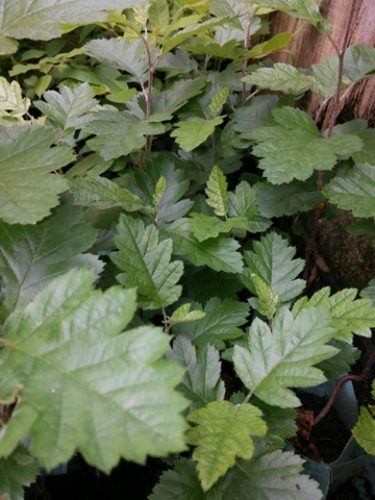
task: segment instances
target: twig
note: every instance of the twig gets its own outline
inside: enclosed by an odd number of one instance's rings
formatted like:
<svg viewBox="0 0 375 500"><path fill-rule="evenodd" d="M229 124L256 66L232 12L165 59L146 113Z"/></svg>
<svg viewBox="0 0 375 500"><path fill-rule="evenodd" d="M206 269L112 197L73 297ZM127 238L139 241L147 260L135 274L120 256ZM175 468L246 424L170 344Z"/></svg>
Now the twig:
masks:
<svg viewBox="0 0 375 500"><path fill-rule="evenodd" d="M314 420L312 425L315 426L321 422L325 418L332 408L333 405L340 392L342 387L346 382L350 381L361 382L365 380L371 371L373 365L375 361L375 350L369 356L365 366L361 374L359 375L346 375L342 377L336 382L336 386L329 399L324 407Z"/></svg>

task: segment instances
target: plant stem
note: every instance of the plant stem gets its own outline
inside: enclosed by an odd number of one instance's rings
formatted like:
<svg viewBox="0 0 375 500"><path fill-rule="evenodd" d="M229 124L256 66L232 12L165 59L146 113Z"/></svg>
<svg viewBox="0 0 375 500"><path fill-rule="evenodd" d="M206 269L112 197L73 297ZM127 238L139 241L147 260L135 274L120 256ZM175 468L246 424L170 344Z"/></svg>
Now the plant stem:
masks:
<svg viewBox="0 0 375 500"><path fill-rule="evenodd" d="M148 68L148 78L147 89L144 88L142 83L142 90L145 98L146 106L146 116L147 120L151 117L152 95L152 88L155 68L152 62L151 50L148 41L148 37L147 28L145 28L145 34L142 38L146 51L147 60ZM142 168L146 168L151 150L152 142L152 136L147 136L147 138L144 152L144 156L142 162Z"/></svg>
<svg viewBox="0 0 375 500"><path fill-rule="evenodd" d="M328 126L327 136L332 138L333 129L340 111L340 100L341 90L343 75L344 64L345 46L341 51L335 42L332 37L328 35L329 38L336 51L338 58L338 63L339 61L337 80L336 91L334 97L331 113Z"/></svg>
<svg viewBox="0 0 375 500"><path fill-rule="evenodd" d="M243 46L244 50L248 50L249 49L250 39L250 35L251 19L249 18L246 23L243 39ZM245 77L248 75L248 62L249 58L246 56L244 56L242 64L242 76ZM242 104L244 104L246 99L246 84L247 83L243 82L242 95Z"/></svg>
<svg viewBox="0 0 375 500"><path fill-rule="evenodd" d="M361 382L365 380L370 373L373 365L375 361L375 350L369 356L365 366L361 374L359 375L346 375L340 378L337 382L335 388L325 406L324 407L314 420L312 425L314 426L318 424L325 418L332 408L337 397L343 385L348 381L352 381Z"/></svg>

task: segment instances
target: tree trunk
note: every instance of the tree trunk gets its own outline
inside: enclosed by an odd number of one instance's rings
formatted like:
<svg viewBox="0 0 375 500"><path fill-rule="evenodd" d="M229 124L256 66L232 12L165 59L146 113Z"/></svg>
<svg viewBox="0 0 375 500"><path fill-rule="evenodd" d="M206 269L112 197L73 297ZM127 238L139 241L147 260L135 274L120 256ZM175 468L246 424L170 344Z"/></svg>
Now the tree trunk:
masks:
<svg viewBox="0 0 375 500"><path fill-rule="evenodd" d="M322 0L321 5L321 13L328 19L332 26L332 36L339 48L343 48L360 43L375 45L375 0ZM289 48L295 55L294 63L297 67L308 68L313 64L321 61L325 56L335 54L334 48L329 40L325 35L320 33L313 27L301 21L278 12L273 19L273 33L288 31L294 32L301 28L300 33L295 37ZM367 119L373 126L375 122L375 76L367 80L360 82L353 87L349 89L342 100L342 111L348 119L352 117ZM315 95L311 95L308 99L308 110L314 114L319 106L319 98ZM275 57L278 62L291 62L288 53L280 53ZM325 114L330 115L330 104Z"/></svg>

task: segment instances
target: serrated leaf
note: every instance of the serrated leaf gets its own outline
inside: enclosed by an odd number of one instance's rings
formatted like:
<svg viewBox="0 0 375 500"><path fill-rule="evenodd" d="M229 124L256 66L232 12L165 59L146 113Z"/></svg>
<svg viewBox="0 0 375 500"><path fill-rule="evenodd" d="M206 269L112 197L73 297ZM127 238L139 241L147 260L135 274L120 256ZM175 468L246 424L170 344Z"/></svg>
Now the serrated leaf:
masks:
<svg viewBox="0 0 375 500"><path fill-rule="evenodd" d="M307 475L302 474L304 461L297 455L290 452L274 451L274 452L259 456L251 460L245 461L241 459L228 480L229 484L224 490L220 499L224 500L231 498L238 498L242 500L262 500L266 499L289 500L322 500L323 496L318 484Z"/></svg>
<svg viewBox="0 0 375 500"><path fill-rule="evenodd" d="M334 337L335 330L329 327L331 319L329 309L321 307L302 310L296 317L286 308L280 309L272 321L272 331L266 323L257 318L251 326L248 338L248 348L236 345L233 354L233 360L236 372L248 389L260 399L266 403L284 408L300 406L300 401L290 389L290 387L310 387L324 382L325 378L321 370L314 367L317 363L333 356L338 351L334 348L325 344Z"/></svg>
<svg viewBox="0 0 375 500"><path fill-rule="evenodd" d="M219 115L221 112L228 98L230 92L230 88L228 87L223 87L217 91L212 98L209 108L211 115L211 116L215 117Z"/></svg>
<svg viewBox="0 0 375 500"><path fill-rule="evenodd" d="M155 191L153 195L153 207L155 211L157 211L160 203L164 195L167 188L167 182L165 177L161 176L157 182L155 186Z"/></svg>
<svg viewBox="0 0 375 500"><path fill-rule="evenodd" d="M241 273L243 269L243 262L241 253L237 251L240 247L237 241L231 238L221 236L215 239L210 239L200 243L194 236L191 231L188 219L179 219L167 228L166 233L172 238L173 242L174 254L180 256L186 256L193 265L198 266L207 266L218 272L222 271L228 273Z"/></svg>
<svg viewBox="0 0 375 500"><path fill-rule="evenodd" d="M197 470L204 491L206 491L235 464L236 457L247 459L252 457L254 450L254 443L251 436L264 436L267 428L261 417L262 413L259 409L249 404L235 405L227 401L219 401L210 403L203 408L198 409L189 414L188 420L197 425L187 431L187 441L196 446L192 456L197 462Z"/></svg>
<svg viewBox="0 0 375 500"><path fill-rule="evenodd" d="M334 356L320 363L318 366L324 373L327 379L337 379L342 376L343 373L350 373L351 367L359 358L361 354L360 350L345 342L343 342L334 340L329 343L338 349L338 353Z"/></svg>
<svg viewBox="0 0 375 500"><path fill-rule="evenodd" d="M272 111L278 106L279 98L274 95L261 95L253 97L249 104L235 109L232 117L233 127L240 135L241 139L249 141L251 131L257 128L274 125L274 121L272 115Z"/></svg>
<svg viewBox="0 0 375 500"><path fill-rule="evenodd" d="M139 197L127 189L104 177L96 176L90 176L76 178L70 181L70 186L74 196L74 202L76 205L92 207L99 209L106 209L114 207L120 207L127 211L131 212L141 210L145 208Z"/></svg>
<svg viewBox="0 0 375 500"><path fill-rule="evenodd" d="M88 115L99 105L97 101L94 97L94 93L92 89L86 82L75 87L71 88L67 86L63 86L59 92L55 91L46 91L43 95L46 102L40 101L35 102L34 105L54 124L56 124L65 130L71 128L80 129L93 118Z"/></svg>
<svg viewBox="0 0 375 500"><path fill-rule="evenodd" d="M149 500L174 500L178 499L185 500L207 500L207 495L203 492L196 470L196 466L194 461L185 458L181 458L174 463L174 468L163 472L151 495L150 494ZM214 500L221 500L220 498Z"/></svg>
<svg viewBox="0 0 375 500"><path fill-rule="evenodd" d="M22 118L27 112L30 106L30 100L27 98L23 98L21 88L17 81L8 82L6 78L0 76L0 119L10 119L21 120Z"/></svg>
<svg viewBox="0 0 375 500"><path fill-rule="evenodd" d="M249 308L247 304L229 299L221 300L215 297L210 299L204 308L205 317L190 323L173 326L173 332L177 335L181 335L190 339L197 347L209 344L220 347L224 341L237 338L243 336L243 332L239 327L246 323L249 312Z"/></svg>
<svg viewBox="0 0 375 500"><path fill-rule="evenodd" d="M183 106L192 98L200 94L205 86L206 84L205 80L201 78L197 79L187 80L178 80L170 87L168 89L161 92L155 97L152 103L152 112L153 116L159 116L164 120L169 120L175 112Z"/></svg>
<svg viewBox="0 0 375 500"><path fill-rule="evenodd" d="M218 166L214 166L210 174L206 187L205 191L207 198L207 204L213 208L215 215L223 217L226 217L228 210L228 200L227 183L226 178L222 171Z"/></svg>
<svg viewBox="0 0 375 500"><path fill-rule="evenodd" d="M225 388L224 383L221 379L221 365L219 353L215 348L209 345L205 345L197 349L189 339L181 335L176 338L173 344L173 347L167 357L182 365L185 370L179 389L191 402L191 408L199 408L212 401L223 400L225 393Z"/></svg>
<svg viewBox="0 0 375 500"><path fill-rule="evenodd" d="M260 314L264 316L270 320L274 315L277 309L278 304L279 300L277 295L272 293L272 288L263 281L259 276L255 274L251 274L250 278L251 278L255 291L257 298L251 298L249 301L253 308L257 310Z"/></svg>
<svg viewBox="0 0 375 500"><path fill-rule="evenodd" d="M2 0L0 7L0 33L1 45L5 42L2 53L10 53L16 50L15 42L9 38L21 39L26 38L37 40L47 40L58 37L64 33L64 24L68 24L73 22L77 25L93 23L106 20L108 10L129 8L143 1L141 0L106 0L104 6L102 0L62 0L36 0L31 3L26 0L17 0L17 4L12 0Z"/></svg>
<svg viewBox="0 0 375 500"><path fill-rule="evenodd" d="M0 127L0 218L9 223L32 224L39 221L48 215L51 209L59 204L58 195L67 189L68 183L59 175L50 173L72 162L74 157L70 149L64 146L51 147L55 140L55 133L51 128L23 125Z"/></svg>
<svg viewBox="0 0 375 500"><path fill-rule="evenodd" d="M370 405L369 409L362 407L360 411L360 415L358 420L352 432L355 439L366 452L371 455L375 455L375 407ZM375 382L373 382L372 387L372 397L375 398Z"/></svg>
<svg viewBox="0 0 375 500"><path fill-rule="evenodd" d="M159 232L152 224L145 227L142 220L121 214L117 230L115 241L118 251L111 254L111 258L114 264L123 272L117 276L117 280L127 287L136 287L141 306L145 309L155 309L164 308L177 301L181 294L182 287L177 284L183 273L183 265L181 261L171 261L172 251L172 239L165 239L159 242Z"/></svg>
<svg viewBox="0 0 375 500"><path fill-rule="evenodd" d="M95 134L95 137L87 141L88 147L93 151L98 152L101 157L106 161L124 156L141 149L146 145L146 135L154 135L165 132L165 129L163 125L140 120L132 114L128 112L112 111L100 111L95 114L95 118L87 124L84 130L91 134Z"/></svg>
<svg viewBox="0 0 375 500"><path fill-rule="evenodd" d="M267 218L262 216L258 207L258 202L256 192L246 181L241 181L236 187L235 191L229 193L229 209L228 213L232 217L246 218L246 230L251 233L262 232L270 227L271 223Z"/></svg>
<svg viewBox="0 0 375 500"><path fill-rule="evenodd" d="M155 32L159 34L165 33L168 27L169 23L169 6L167 0L152 0L149 9L148 14L149 22L151 29Z"/></svg>
<svg viewBox="0 0 375 500"><path fill-rule="evenodd" d="M258 183L254 188L256 192L256 198L260 213L267 217L279 217L293 215L300 212L306 212L311 210L324 201L324 197L321 192L316 190L316 186L312 183L294 181L288 184L274 186L266 182Z"/></svg>
<svg viewBox="0 0 375 500"><path fill-rule="evenodd" d="M169 324L172 326L179 324L197 320L202 319L205 315L204 311L200 310L191 310L191 303L186 303L177 308L169 319Z"/></svg>
<svg viewBox="0 0 375 500"><path fill-rule="evenodd" d="M94 58L103 64L125 71L129 73L142 83L147 79L148 67L145 47L141 39L132 40L132 41L116 38L104 39L92 40L85 45L88 55Z"/></svg>
<svg viewBox="0 0 375 500"><path fill-rule="evenodd" d="M223 117L219 116L212 119L208 120L195 116L179 122L176 124L176 128L170 133L171 137L174 137L177 143L184 151L189 152L205 142L210 135L215 131L216 126L220 125L223 121Z"/></svg>
<svg viewBox="0 0 375 500"><path fill-rule="evenodd" d="M257 59L265 57L270 54L274 52L278 51L288 46L291 41L292 41L294 34L290 32L280 32L275 35L267 41L257 44L250 49L248 55L252 59Z"/></svg>
<svg viewBox="0 0 375 500"><path fill-rule="evenodd" d="M291 16L303 19L316 26L320 26L325 21L319 10L319 0L252 0L253 4L260 5L263 7L267 7L276 10L281 10Z"/></svg>
<svg viewBox="0 0 375 500"><path fill-rule="evenodd" d="M252 281L251 275L254 274L262 279L265 283L271 287L273 294L278 296L280 303L288 302L300 294L305 286L305 281L296 277L302 272L305 262L301 259L294 259L296 249L288 245L287 241L275 232L271 232L261 238L260 241L254 241L253 246L253 251L247 251L244 255L246 267L241 278L242 283L253 293L256 294L256 289Z"/></svg>
<svg viewBox="0 0 375 500"><path fill-rule="evenodd" d="M217 217L211 216L201 213L191 213L189 219L190 228L195 238L200 242L204 241L211 238L216 238L223 233L228 233L234 229L238 229L243 230L247 228L247 219L244 217L235 217L224 220L218 219Z"/></svg>
<svg viewBox="0 0 375 500"><path fill-rule="evenodd" d="M336 176L332 179L330 183L326 186L324 191L330 202L345 210L350 210L357 217L375 217L375 166L367 164L362 164L352 167L350 170Z"/></svg>
<svg viewBox="0 0 375 500"><path fill-rule="evenodd" d="M269 68L260 68L250 74L241 80L251 85L255 85L260 88L273 90L274 91L280 91L286 94L299 95L311 89L314 83L313 78L307 74L303 73L293 66L285 63L277 63Z"/></svg>
<svg viewBox="0 0 375 500"><path fill-rule="evenodd" d="M24 486L28 486L36 480L39 468L35 460L30 455L24 447L20 446L8 457L0 459L0 495L3 500L23 500L25 496Z"/></svg>
<svg viewBox="0 0 375 500"><path fill-rule="evenodd" d="M360 294L361 297L370 300L373 306L375 306L375 279L373 278L368 284L368 286L361 291Z"/></svg>
<svg viewBox="0 0 375 500"><path fill-rule="evenodd" d="M293 312L297 314L304 309L311 307L317 307L324 306L330 308L331 318L330 326L336 330L335 339L351 343L353 333L359 335L367 337L371 337L371 328L375 327L375 309L372 305L371 301L367 299L356 299L358 291L352 288L344 289L330 296L330 287L325 287L314 294L311 298L303 297L294 305Z"/></svg>
<svg viewBox="0 0 375 500"><path fill-rule="evenodd" d="M274 184L288 183L295 179L304 181L313 174L313 170L331 170L335 165L338 159L346 159L352 154L361 150L363 143L359 137L352 135L344 135L327 138L323 138L318 128L310 116L301 110L289 107L284 107L273 111L273 116L278 125L253 130L249 136L259 143L253 150L253 154L261 158L258 166L262 169L267 180Z"/></svg>
<svg viewBox="0 0 375 500"><path fill-rule="evenodd" d="M3 304L7 311L12 311L17 306L30 300L56 277L78 266L96 270L97 274L101 272L103 265L96 256L85 252L94 244L98 232L87 224L80 222L82 214L80 210L67 205L54 210L53 215L36 225L9 225L0 221L0 269L2 280L1 290L3 298Z"/></svg>
<svg viewBox="0 0 375 500"><path fill-rule="evenodd" d="M297 435L297 426L296 422L297 416L297 410L289 408L286 409L268 405L259 400L253 403L262 411L264 420L267 425L267 433L265 437L256 440L258 448L262 450L262 454L266 451L271 452L285 447L285 440Z"/></svg>
<svg viewBox="0 0 375 500"><path fill-rule="evenodd" d="M8 455L20 439L31 436L30 451L46 469L51 470L58 464L66 462L77 449L89 463L108 473L121 457L143 463L147 455L161 456L182 450L184 446L183 434L185 425L180 413L186 405L185 400L173 390L181 378L181 369L169 361L160 360L167 348L170 339L157 328L147 326L121 333L132 317L136 308L135 291L114 287L104 292L92 291L93 274L86 270L74 270L56 279L37 296L34 301L13 313L4 324L0 363L2 372L7 382L1 386L1 400L11 403L16 398L17 403L10 420L2 429L0 440L0 456Z"/></svg>
<svg viewBox="0 0 375 500"><path fill-rule="evenodd" d="M353 155L353 159L356 164L361 164L368 163L371 165L375 165L375 130L372 128L361 130L355 133L362 139L363 145L361 150Z"/></svg>

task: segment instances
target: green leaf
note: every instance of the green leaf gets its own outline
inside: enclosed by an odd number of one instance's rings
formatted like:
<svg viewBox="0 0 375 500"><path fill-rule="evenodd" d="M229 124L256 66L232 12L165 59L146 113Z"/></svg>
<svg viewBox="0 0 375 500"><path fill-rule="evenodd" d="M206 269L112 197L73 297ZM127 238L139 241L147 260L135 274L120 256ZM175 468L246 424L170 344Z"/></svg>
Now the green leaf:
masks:
<svg viewBox="0 0 375 500"><path fill-rule="evenodd" d="M195 116L179 122L176 124L176 128L170 133L171 137L174 137L178 145L186 152L193 150L205 142L210 135L215 131L216 126L220 125L223 121L223 117L219 116L212 119L208 120Z"/></svg>
<svg viewBox="0 0 375 500"><path fill-rule="evenodd" d="M211 298L207 303L204 309L205 317L193 322L177 325L173 327L173 332L177 335L181 335L190 339L197 347L209 344L220 347L223 343L223 341L237 338L243 336L243 332L239 327L246 323L249 312L249 305L229 299L221 300L217 298Z"/></svg>
<svg viewBox="0 0 375 500"><path fill-rule="evenodd" d="M301 72L293 66L285 63L276 63L273 67L267 68L260 68L250 74L241 80L251 85L255 85L260 88L264 88L276 91L280 91L286 94L299 95L309 90L313 86L314 82L313 78L307 74Z"/></svg>
<svg viewBox="0 0 375 500"><path fill-rule="evenodd" d="M297 418L297 410L289 408L285 409L267 405L258 399L255 403L258 408L262 411L264 420L267 424L267 433L264 438L256 440L258 448L262 450L262 454L265 452L271 452L285 447L285 440L297 435L297 426L296 422Z"/></svg>
<svg viewBox="0 0 375 500"><path fill-rule="evenodd" d="M218 116L221 112L228 98L230 92L230 88L228 87L221 87L212 98L211 102L209 106L210 115L214 117Z"/></svg>
<svg viewBox="0 0 375 500"><path fill-rule="evenodd" d="M253 308L257 310L260 314L264 316L270 320L274 315L277 309L279 299L277 295L272 293L272 288L263 281L259 276L255 274L251 274L251 278L255 291L257 298L251 298L249 301Z"/></svg>
<svg viewBox="0 0 375 500"><path fill-rule="evenodd" d="M259 183L254 187L258 207L261 214L267 217L279 217L293 215L300 212L306 212L311 210L324 201L324 197L321 192L317 191L314 183L294 181L288 184L274 186L266 182Z"/></svg>
<svg viewBox="0 0 375 500"><path fill-rule="evenodd" d="M0 495L3 500L23 500L25 497L24 486L28 486L35 481L38 473L38 466L35 460L29 454L25 448L19 446L9 457L0 459Z"/></svg>
<svg viewBox="0 0 375 500"><path fill-rule="evenodd" d="M48 215L51 209L59 204L58 195L68 188L67 182L59 175L50 173L70 163L74 158L70 149L64 146L51 147L55 140L55 133L51 128L22 125L14 125L6 127L0 127L0 218L11 224L19 223L24 224L32 224L39 221Z"/></svg>
<svg viewBox="0 0 375 500"><path fill-rule="evenodd" d="M168 321L171 326L177 325L178 324L197 320L202 319L205 315L204 311L199 310L195 310L191 311L191 303L186 303L177 308L169 319Z"/></svg>
<svg viewBox="0 0 375 500"><path fill-rule="evenodd" d="M363 289L360 293L360 295L362 298L369 299L374 307L375 305L375 279L371 279L367 287Z"/></svg>
<svg viewBox="0 0 375 500"><path fill-rule="evenodd" d="M236 457L248 459L252 457L254 450L254 443L251 436L264 436L267 428L261 417L262 413L259 409L248 404L234 405L227 401L210 402L206 407L198 409L189 414L188 420L197 425L188 430L187 437L188 442L196 446L192 456L197 462L197 470L204 491L210 489L217 480L226 473L228 469L235 465Z"/></svg>
<svg viewBox="0 0 375 500"><path fill-rule="evenodd" d="M266 403L284 408L300 406L300 401L289 388L294 387L312 387L326 381L322 371L313 366L319 362L336 354L337 350L325 344L334 337L335 330L330 327L330 314L327 308L310 308L302 310L295 318L288 309L284 308L277 313L272 322L272 331L266 323L257 318L253 321L248 338L248 348L236 345L234 349L233 360L236 372L248 389L260 399Z"/></svg>
<svg viewBox="0 0 375 500"><path fill-rule="evenodd" d="M355 439L366 452L371 455L375 455L375 407L370 405L369 409L362 407L360 411L360 415L358 420L352 432ZM372 387L372 397L375 398L375 382L373 382Z"/></svg>
<svg viewBox="0 0 375 500"><path fill-rule="evenodd" d="M2 53L13 53L16 49L15 42L7 37L19 39L27 38L35 40L47 40L58 37L64 33L63 25L72 23L76 25L93 23L106 20L108 10L128 8L142 2L142 0L106 0L105 4L100 0L60 0L36 0L31 3L26 0L18 0L16 5L13 0L2 0L0 7L0 32L1 46L5 41L5 47L2 48Z"/></svg>
<svg viewBox="0 0 375 500"><path fill-rule="evenodd" d="M207 204L213 208L215 215L223 217L226 217L228 210L228 200L227 183L226 178L222 171L218 166L214 166L210 174L205 191L207 198Z"/></svg>
<svg viewBox="0 0 375 500"><path fill-rule="evenodd" d="M251 233L263 232L270 227L271 223L267 218L263 217L258 207L259 205L257 198L256 191L245 181L241 181L236 187L235 191L229 193L229 214L231 217L246 218L246 230Z"/></svg>
<svg viewBox="0 0 375 500"><path fill-rule="evenodd" d="M95 114L95 118L87 124L84 130L89 133L97 135L92 139L88 140L87 144L91 150L99 153L106 161L124 156L141 149L146 145L146 135L156 135L165 131L164 126L156 123L150 123L138 119L132 114L128 112L112 111L100 111Z"/></svg>
<svg viewBox="0 0 375 500"><path fill-rule="evenodd" d="M2 279L2 292L3 304L8 311L12 311L17 306L30 300L57 276L66 272L75 267L87 267L95 270L97 274L101 272L103 265L96 256L85 252L94 244L97 236L97 231L87 224L80 222L82 211L67 205L54 210L53 215L36 225L9 225L0 221L0 271Z"/></svg>
<svg viewBox="0 0 375 500"><path fill-rule="evenodd" d="M338 353L334 356L322 362L317 367L322 370L327 378L328 379L337 379L341 377L343 373L351 373L351 366L360 358L361 354L360 350L345 342L344 342L334 340L329 343L338 349Z"/></svg>
<svg viewBox="0 0 375 500"><path fill-rule="evenodd" d="M233 127L240 135L241 139L249 141L251 140L250 136L252 131L257 128L273 125L274 121L272 115L272 111L278 106L279 98L274 95L261 95L253 97L249 104L235 109L232 117Z"/></svg>
<svg viewBox="0 0 375 500"><path fill-rule="evenodd" d="M221 365L219 353L216 349L209 345L196 349L189 339L181 335L176 338L173 344L173 348L167 357L182 365L185 370L181 383L178 388L191 402L191 408L199 408L212 401L223 400L225 393L225 388L224 383L221 379Z"/></svg>
<svg viewBox="0 0 375 500"><path fill-rule="evenodd" d="M181 294L182 287L177 284L183 273L183 265L181 261L171 261L172 251L172 239L165 239L159 242L159 232L152 224L145 227L142 220L125 215L121 215L117 229L117 235L114 241L118 248L118 252L112 253L111 257L116 266L124 272L117 276L118 281L128 287L136 287L141 306L145 309L155 309L164 308L177 301Z"/></svg>
<svg viewBox="0 0 375 500"><path fill-rule="evenodd" d="M65 130L71 128L80 129L93 118L88 115L99 105L97 101L94 97L94 93L92 89L86 82L75 87L71 88L67 86L63 86L59 92L55 91L44 92L43 96L46 102L38 101L33 104L54 124L56 124Z"/></svg>
<svg viewBox="0 0 375 500"><path fill-rule="evenodd" d="M187 80L179 80L166 90L161 91L152 101L152 114L154 118L158 115L161 120L170 120L175 112L187 103L191 99L201 93L206 84L205 80L201 78L197 79Z"/></svg>
<svg viewBox="0 0 375 500"><path fill-rule="evenodd" d="M275 452L262 455L247 461L240 460L230 476L227 486L219 499L224 500L229 499L254 500L274 499L281 500L322 500L323 496L318 484L307 475L302 474L304 461L299 456L289 452L275 451Z"/></svg>
<svg viewBox="0 0 375 500"><path fill-rule="evenodd" d="M148 12L149 23L152 30L154 32L162 34L166 32L169 24L169 6L167 0L152 0Z"/></svg>
<svg viewBox="0 0 375 500"><path fill-rule="evenodd" d="M10 119L21 120L22 118L27 112L30 106L30 100L27 98L23 98L21 88L17 81L8 82L6 78L0 76L0 119Z"/></svg>
<svg viewBox="0 0 375 500"><path fill-rule="evenodd" d="M228 233L234 229L246 229L247 225L247 220L243 217L233 217L224 221L216 217L207 215L202 213L192 213L190 215L189 222L190 228L195 238L200 242L204 241L211 238L217 238L222 233Z"/></svg>
<svg viewBox="0 0 375 500"><path fill-rule="evenodd" d="M353 159L356 164L361 164L368 163L371 165L375 165L375 131L372 127L368 129L362 130L356 133L361 139L363 143L363 146L361 150L353 155Z"/></svg>
<svg viewBox="0 0 375 500"><path fill-rule="evenodd" d="M336 136L331 138L323 138L318 128L310 116L301 110L289 107L273 110L273 116L278 125L253 130L249 135L259 143L253 150L253 154L261 158L259 166L264 172L265 177L273 184L290 183L293 179L304 180L311 176L314 170L331 170L335 165L338 159L345 159L362 148L362 142L359 137L351 135Z"/></svg>
<svg viewBox="0 0 375 500"><path fill-rule="evenodd" d="M318 27L325 22L319 10L319 0L252 0L253 4L260 5L263 7L267 7L276 10L280 10L287 13L288 15L306 20L311 24Z"/></svg>
<svg viewBox="0 0 375 500"><path fill-rule="evenodd" d="M29 304L13 313L4 324L0 365L7 384L2 384L0 398L6 402L16 401L16 406L8 423L3 426L0 438L0 456L8 455L16 446L19 441L30 435L31 440L30 451L46 469L50 470L60 463L67 462L75 451L79 451L87 462L107 473L115 466L121 457L144 464L147 455L162 456L185 449L183 435L186 426L180 413L187 403L174 389L181 379L181 369L169 361L160 359L168 348L169 339L160 329L147 326L121 333L132 318L136 308L135 291L114 287L104 292L92 290L93 273L82 269L72 271L56 279Z"/></svg>
<svg viewBox="0 0 375 500"><path fill-rule="evenodd" d="M96 176L89 176L85 177L79 177L70 181L70 185L74 196L74 201L75 205L94 207L98 209L106 209L114 207L120 207L127 211L131 212L141 210L145 208L139 197L127 189L104 177Z"/></svg>
<svg viewBox="0 0 375 500"><path fill-rule="evenodd" d="M344 289L330 296L330 287L325 287L314 294L311 298L303 297L294 305L293 312L298 313L306 308L323 306L330 308L331 318L330 326L336 330L335 337L338 340L351 343L353 333L360 336L371 337L371 328L375 327L375 309L372 305L371 301L367 299L356 299L358 290L351 288Z"/></svg>
<svg viewBox="0 0 375 500"><path fill-rule="evenodd" d="M265 57L270 54L274 52L278 51L288 46L291 41L292 41L294 34L290 32L281 32L278 33L268 40L262 43L257 44L250 49L248 55L252 59L257 59Z"/></svg>
<svg viewBox="0 0 375 500"><path fill-rule="evenodd" d="M203 491L196 471L196 467L194 462L185 458L181 458L174 463L174 468L166 471L160 476L159 482L154 488L148 500L174 500L178 499L185 500L210 500ZM214 500L223 500L219 497Z"/></svg>
<svg viewBox="0 0 375 500"><path fill-rule="evenodd" d="M278 296L280 303L288 302L300 294L303 290L305 286L305 280L295 278L303 271L304 263L303 259L294 259L296 249L288 245L287 241L275 232L271 232L261 238L260 241L254 241L253 246L253 251L247 251L244 256L246 266L242 278L242 282L252 293L256 294L256 290L251 275L254 274L263 280L263 282L270 286L273 294Z"/></svg>
<svg viewBox="0 0 375 500"><path fill-rule="evenodd" d="M180 256L186 256L193 265L198 266L207 266L216 271L222 271L228 273L241 273L243 269L243 262L241 253L237 252L240 246L237 241L231 238L221 236L215 239L212 238L203 242L199 242L194 236L191 231L188 219L179 219L167 228L166 233L172 238L173 242L174 254Z"/></svg>
<svg viewBox="0 0 375 500"><path fill-rule="evenodd" d="M375 217L375 166L367 164L361 164L353 167L347 171L336 176L332 180L325 188L324 191L330 202L345 210L350 210L357 217Z"/></svg>
<svg viewBox="0 0 375 500"><path fill-rule="evenodd" d="M85 45L88 55L104 64L129 73L135 77L138 81L143 82L147 79L148 69L147 59L144 45L141 39L130 41L118 38L102 39L92 40Z"/></svg>

